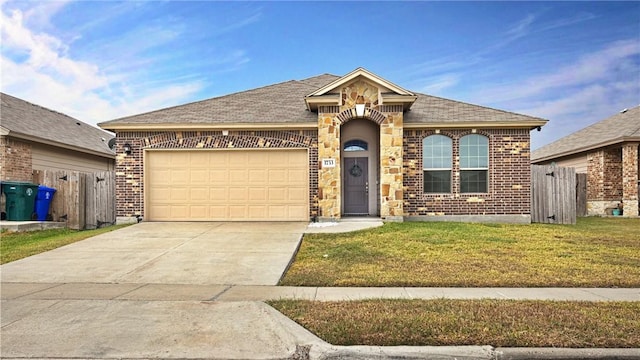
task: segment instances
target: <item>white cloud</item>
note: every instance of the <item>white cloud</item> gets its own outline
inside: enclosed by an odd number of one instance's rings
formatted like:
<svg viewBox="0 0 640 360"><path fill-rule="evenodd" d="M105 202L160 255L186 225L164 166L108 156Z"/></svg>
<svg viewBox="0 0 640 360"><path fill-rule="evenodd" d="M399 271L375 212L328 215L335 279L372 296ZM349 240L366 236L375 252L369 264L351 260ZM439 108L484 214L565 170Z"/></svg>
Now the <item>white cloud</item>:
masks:
<svg viewBox="0 0 640 360"><path fill-rule="evenodd" d="M517 83L498 87L482 89L481 100L502 103L548 93L553 90L575 86L585 86L600 81L608 82L616 78L615 72L622 67L629 67L625 64L632 57L640 54L640 43L635 39L616 41L602 50L586 55L577 61L550 73L531 77Z"/></svg>
<svg viewBox="0 0 640 360"><path fill-rule="evenodd" d="M460 75L455 73L446 73L446 74L430 77L419 81L423 84L425 84L419 91L427 94L438 95L442 93L446 89L456 86L460 81Z"/></svg>
<svg viewBox="0 0 640 360"><path fill-rule="evenodd" d="M7 10L4 1L1 5L0 21L3 25L1 30L2 42L2 52L0 67L2 75L2 91L26 100L64 113L92 124L118 117L147 111L176 104L188 100L203 87L202 82L197 79L175 84L128 92L129 83L136 83L140 79L134 78L132 73L108 72L97 63L75 59L69 55L69 46L51 31L38 30L49 26L49 16L60 10L64 3L42 5L23 11L17 9ZM160 38L172 38L175 34L162 32ZM136 59L147 64L150 60Z"/></svg>

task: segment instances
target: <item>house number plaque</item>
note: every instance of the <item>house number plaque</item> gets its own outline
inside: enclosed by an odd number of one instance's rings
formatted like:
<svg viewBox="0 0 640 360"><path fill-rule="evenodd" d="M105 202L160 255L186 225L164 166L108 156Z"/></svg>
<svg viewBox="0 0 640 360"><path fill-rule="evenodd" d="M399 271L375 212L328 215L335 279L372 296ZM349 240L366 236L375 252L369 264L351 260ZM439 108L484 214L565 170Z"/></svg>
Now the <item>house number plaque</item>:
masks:
<svg viewBox="0 0 640 360"><path fill-rule="evenodd" d="M329 159L322 159L322 168L334 168L336 165L335 159L331 158L327 158Z"/></svg>

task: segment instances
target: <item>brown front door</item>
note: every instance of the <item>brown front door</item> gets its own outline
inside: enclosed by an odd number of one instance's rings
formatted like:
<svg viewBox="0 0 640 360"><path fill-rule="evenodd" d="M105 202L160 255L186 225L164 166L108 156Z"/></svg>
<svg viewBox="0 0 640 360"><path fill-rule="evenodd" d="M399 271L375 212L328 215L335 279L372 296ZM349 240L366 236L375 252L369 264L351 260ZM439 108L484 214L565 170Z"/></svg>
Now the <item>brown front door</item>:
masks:
<svg viewBox="0 0 640 360"><path fill-rule="evenodd" d="M356 157L354 158L344 158L344 186L345 190L344 197L344 209L345 215L368 215L368 157Z"/></svg>

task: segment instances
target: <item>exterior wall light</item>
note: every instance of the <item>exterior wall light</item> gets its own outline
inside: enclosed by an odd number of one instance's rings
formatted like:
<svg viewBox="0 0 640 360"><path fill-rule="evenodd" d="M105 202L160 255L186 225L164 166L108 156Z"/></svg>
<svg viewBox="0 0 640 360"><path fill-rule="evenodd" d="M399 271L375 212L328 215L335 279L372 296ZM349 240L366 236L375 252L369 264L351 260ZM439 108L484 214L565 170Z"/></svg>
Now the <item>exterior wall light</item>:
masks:
<svg viewBox="0 0 640 360"><path fill-rule="evenodd" d="M126 143L123 148L123 149L125 153L125 154L130 155L131 155L132 151L132 148L130 144L128 143Z"/></svg>
<svg viewBox="0 0 640 360"><path fill-rule="evenodd" d="M356 100L355 108L356 110L356 116L359 117L364 117L365 107L365 101L362 95L359 95Z"/></svg>

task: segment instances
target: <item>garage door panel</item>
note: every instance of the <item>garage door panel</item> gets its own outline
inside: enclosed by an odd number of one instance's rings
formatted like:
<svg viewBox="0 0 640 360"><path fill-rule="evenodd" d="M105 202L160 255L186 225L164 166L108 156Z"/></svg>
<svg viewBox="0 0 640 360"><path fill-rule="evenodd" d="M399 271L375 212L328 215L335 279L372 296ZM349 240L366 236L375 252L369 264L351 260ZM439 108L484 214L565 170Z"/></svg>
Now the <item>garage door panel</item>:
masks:
<svg viewBox="0 0 640 360"><path fill-rule="evenodd" d="M170 187L159 186L157 187L151 188L148 193L151 200L154 201L165 201L170 199Z"/></svg>
<svg viewBox="0 0 640 360"><path fill-rule="evenodd" d="M301 202L306 200L307 196L307 189L305 188L289 188L288 191L288 199L294 201L299 201Z"/></svg>
<svg viewBox="0 0 640 360"><path fill-rule="evenodd" d="M304 183L307 179L307 172L304 170L299 170L289 169L288 172L288 179L287 177L288 182L297 184Z"/></svg>
<svg viewBox="0 0 640 360"><path fill-rule="evenodd" d="M187 201L188 201L188 189L185 187L170 187L169 190L170 195L169 199L173 201L177 201L183 203Z"/></svg>
<svg viewBox="0 0 640 360"><path fill-rule="evenodd" d="M260 188L249 188L249 201L256 201L263 200L261 201L267 200L267 196L266 191L267 190L262 187L258 187Z"/></svg>
<svg viewBox="0 0 640 360"><path fill-rule="evenodd" d="M189 159L190 157L190 153L182 151L179 151L172 153L169 158L169 163L167 164L173 168L189 168L190 163Z"/></svg>
<svg viewBox="0 0 640 360"><path fill-rule="evenodd" d="M248 180L250 184L259 184L266 183L267 174L267 170L263 169L251 169L248 171L249 177L248 175Z"/></svg>
<svg viewBox="0 0 640 360"><path fill-rule="evenodd" d="M199 187L197 188L190 188L189 200L194 201L198 202L207 201L209 198L209 188L205 187Z"/></svg>
<svg viewBox="0 0 640 360"><path fill-rule="evenodd" d="M230 205L229 208L229 216L230 220L244 219L248 219L247 206L245 205Z"/></svg>
<svg viewBox="0 0 640 360"><path fill-rule="evenodd" d="M147 210L146 215L150 220L181 221L197 220L204 221L247 220L308 220L308 156L306 150L272 150L256 151L234 150L203 150L195 151L173 150L171 151L149 151L146 156L146 182Z"/></svg>
<svg viewBox="0 0 640 360"><path fill-rule="evenodd" d="M189 179L188 174L188 173L185 169L181 169L177 170L175 169L171 169L173 170L170 170L169 180L171 184L176 185L182 185L187 184Z"/></svg>
<svg viewBox="0 0 640 360"><path fill-rule="evenodd" d="M248 174L248 170L246 169L230 169L229 172L229 180L232 182L245 183L247 182Z"/></svg>
<svg viewBox="0 0 640 360"><path fill-rule="evenodd" d="M189 208L189 214L190 218L195 219L206 219L208 216L208 206L204 205L191 205Z"/></svg>
<svg viewBox="0 0 640 360"><path fill-rule="evenodd" d="M209 180L211 184L221 183L223 184L229 181L229 174L227 170L228 169L216 169L212 170L209 170Z"/></svg>
<svg viewBox="0 0 640 360"><path fill-rule="evenodd" d="M209 182L209 173L207 169L191 169L190 174L190 183L193 184L208 184Z"/></svg>
<svg viewBox="0 0 640 360"><path fill-rule="evenodd" d="M236 187L232 188L228 188L228 198L231 202L238 201L245 202L248 200L248 196L247 189L244 187Z"/></svg>

